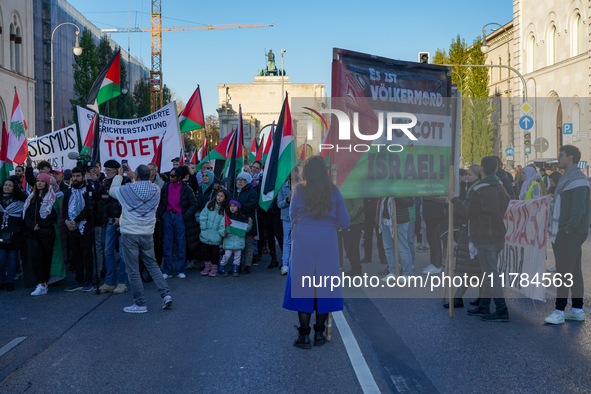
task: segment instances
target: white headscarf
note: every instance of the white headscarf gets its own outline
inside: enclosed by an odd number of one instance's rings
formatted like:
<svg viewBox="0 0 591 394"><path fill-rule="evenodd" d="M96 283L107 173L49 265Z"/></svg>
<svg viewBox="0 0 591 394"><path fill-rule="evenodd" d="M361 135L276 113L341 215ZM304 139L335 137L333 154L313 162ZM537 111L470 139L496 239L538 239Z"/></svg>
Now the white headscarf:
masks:
<svg viewBox="0 0 591 394"><path fill-rule="evenodd" d="M536 169L530 166L526 166L523 170L526 176L526 178L522 185L522 186L519 197L520 200L525 200L526 198L527 193L532 182L536 179L541 177L537 171L536 170ZM538 175L537 177L535 176Z"/></svg>

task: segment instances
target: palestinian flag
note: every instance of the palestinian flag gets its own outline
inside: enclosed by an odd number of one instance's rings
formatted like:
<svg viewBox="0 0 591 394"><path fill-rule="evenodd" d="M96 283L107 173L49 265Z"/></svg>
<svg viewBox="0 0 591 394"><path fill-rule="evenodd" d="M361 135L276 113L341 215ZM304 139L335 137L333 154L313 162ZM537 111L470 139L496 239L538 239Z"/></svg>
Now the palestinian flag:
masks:
<svg viewBox="0 0 591 394"><path fill-rule="evenodd" d="M99 105L121 94L120 71L120 48L101 72L91 89L86 103L86 107L98 113L98 109Z"/></svg>
<svg viewBox="0 0 591 394"><path fill-rule="evenodd" d="M224 212L225 226L225 231L232 234L243 237L246 235L248 227L248 223L243 222L236 220L230 218L226 212Z"/></svg>
<svg viewBox="0 0 591 394"><path fill-rule="evenodd" d="M259 204L262 209L267 211L269 207L293 169L296 165L296 160L295 143L292 126L292 122L287 93L275 132L273 136L269 154L261 182L261 190Z"/></svg>
<svg viewBox="0 0 591 394"><path fill-rule="evenodd" d="M263 165L265 165L272 143L275 132L275 123L273 122L271 130L267 138L266 144L263 151L262 157Z"/></svg>
<svg viewBox="0 0 591 394"><path fill-rule="evenodd" d="M11 120L6 153L6 157L10 163L23 164L28 154L28 147L26 135L26 131L28 128L22 111L17 92L15 87L15 95L13 104Z"/></svg>
<svg viewBox="0 0 591 394"><path fill-rule="evenodd" d="M262 163L263 158L262 157L263 152L264 148L264 136L261 136L261 141L259 145L258 144L257 152L255 158L256 159L252 162L254 163L254 161L259 161Z"/></svg>
<svg viewBox="0 0 591 394"><path fill-rule="evenodd" d="M196 157L197 160L200 161L207 155L207 136L205 136L202 145L199 150Z"/></svg>
<svg viewBox="0 0 591 394"><path fill-rule="evenodd" d="M90 123L83 146L80 153L82 155L89 154L89 151L93 148L94 144L94 134L97 115L98 114L94 114Z"/></svg>
<svg viewBox="0 0 591 394"><path fill-rule="evenodd" d="M298 161L298 165L305 161L307 158L307 136L302 147L302 152L301 150L300 156Z"/></svg>
<svg viewBox="0 0 591 394"><path fill-rule="evenodd" d="M244 164L244 160L243 137L242 116L241 107L239 107L239 118L238 116L239 123L238 127L235 133L235 137L233 142L230 156L226 162L226 168L225 175L228 179L228 186L230 191L234 190L235 188L236 175L241 172Z"/></svg>
<svg viewBox="0 0 591 394"><path fill-rule="evenodd" d="M322 157L325 161L326 166L329 167L329 154L327 149L323 150L319 149L318 156ZM326 144L330 142L330 128L328 128L328 130L322 142L321 146Z"/></svg>
<svg viewBox="0 0 591 394"><path fill-rule="evenodd" d="M200 168L201 164L206 161L219 160L227 160L230 154L231 150L230 150L235 132L233 131L225 137L220 142L212 151L201 160L197 166L197 168Z"/></svg>
<svg viewBox="0 0 591 394"><path fill-rule="evenodd" d="M249 156L249 161L251 164L254 163L257 153L258 149L258 145L256 137L254 137L253 140L250 151Z"/></svg>
<svg viewBox="0 0 591 394"><path fill-rule="evenodd" d="M8 138L8 134L6 128L5 122L3 120L2 125L2 130L0 150L0 183L4 184L4 182L10 175L10 173L13 169L13 165L8 161L7 156Z"/></svg>
<svg viewBox="0 0 591 394"><path fill-rule="evenodd" d="M189 161L189 162L193 164L197 164L197 150L194 150L192 155Z"/></svg>
<svg viewBox="0 0 591 394"><path fill-rule="evenodd" d="M197 88L194 92L189 101L182 112L179 117L179 121L181 133L192 131L205 128L205 122L199 86L199 84Z"/></svg>

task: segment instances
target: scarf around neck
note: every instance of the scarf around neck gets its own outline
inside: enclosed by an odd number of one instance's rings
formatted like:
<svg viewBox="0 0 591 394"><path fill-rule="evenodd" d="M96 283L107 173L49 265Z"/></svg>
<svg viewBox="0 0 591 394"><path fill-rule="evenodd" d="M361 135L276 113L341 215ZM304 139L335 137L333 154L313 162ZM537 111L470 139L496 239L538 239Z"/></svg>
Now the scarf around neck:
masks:
<svg viewBox="0 0 591 394"><path fill-rule="evenodd" d="M68 216L70 221L73 221L81 212L85 207L85 201L84 196L86 193L86 187L82 186L84 187L78 188L71 188L71 194L68 206ZM76 228L79 228L80 234L84 234L84 227L88 220L83 220L76 224Z"/></svg>
<svg viewBox="0 0 591 394"><path fill-rule="evenodd" d="M8 220L10 216L15 217L19 217L22 215L24 204L24 202L13 198L9 200L4 200L7 204L6 208L0 203L0 213L3 213L1 228L2 230L8 226Z"/></svg>
<svg viewBox="0 0 591 394"><path fill-rule="evenodd" d="M45 185L48 187L48 191L42 199L39 214L42 219L45 219L50 214L56 199L56 195L53 189L50 185ZM23 210L23 219L26 212L35 194L34 192L30 194L25 202Z"/></svg>
<svg viewBox="0 0 591 394"><path fill-rule="evenodd" d="M119 188L122 199L119 201L128 214L137 220L144 220L148 219L155 214L158 207L160 196L160 188L149 181L136 181L138 182L125 184Z"/></svg>

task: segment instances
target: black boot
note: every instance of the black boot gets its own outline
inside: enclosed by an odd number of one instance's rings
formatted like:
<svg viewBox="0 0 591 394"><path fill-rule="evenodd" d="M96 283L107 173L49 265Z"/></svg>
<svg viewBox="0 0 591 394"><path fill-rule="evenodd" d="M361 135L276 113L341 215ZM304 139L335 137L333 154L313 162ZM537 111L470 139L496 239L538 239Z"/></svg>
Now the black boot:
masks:
<svg viewBox="0 0 591 394"><path fill-rule="evenodd" d="M478 306L477 308L469 309L467 311L468 314L474 316L478 316L480 317L485 316L490 314L490 308L486 308Z"/></svg>
<svg viewBox="0 0 591 394"><path fill-rule="evenodd" d="M325 325L320 325L314 324L314 329L315 333L314 340L314 346L319 346L323 345L326 341L326 337L323 333L325 329Z"/></svg>
<svg viewBox="0 0 591 394"><path fill-rule="evenodd" d="M477 299L470 301L470 305L477 306L479 306L480 300L480 298L477 298Z"/></svg>
<svg viewBox="0 0 591 394"><path fill-rule="evenodd" d="M271 255L271 261L269 265L268 264L268 269L276 268L279 266L277 258L276 253L272 252Z"/></svg>
<svg viewBox="0 0 591 394"><path fill-rule="evenodd" d="M460 308L464 307L463 299L461 298L454 298L454 308ZM449 302L447 302L443 304L443 306L444 308L449 309Z"/></svg>
<svg viewBox="0 0 591 394"><path fill-rule="evenodd" d="M303 328L301 327L293 326L298 329L299 335L295 342L294 341L294 346L304 349L311 349L311 344L309 335L311 331L310 327Z"/></svg>

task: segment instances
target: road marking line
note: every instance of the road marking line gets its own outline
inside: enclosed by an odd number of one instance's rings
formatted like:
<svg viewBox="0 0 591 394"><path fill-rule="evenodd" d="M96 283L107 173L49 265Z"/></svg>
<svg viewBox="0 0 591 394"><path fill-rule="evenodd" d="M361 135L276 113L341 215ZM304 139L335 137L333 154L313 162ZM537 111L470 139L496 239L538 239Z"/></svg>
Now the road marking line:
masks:
<svg viewBox="0 0 591 394"><path fill-rule="evenodd" d="M364 394L379 394L380 391L356 340L341 310L332 313L335 324L338 329L356 375Z"/></svg>
<svg viewBox="0 0 591 394"><path fill-rule="evenodd" d="M28 337L20 337L16 338L0 349L0 357L7 353L9 351L27 338Z"/></svg>
<svg viewBox="0 0 591 394"><path fill-rule="evenodd" d="M591 314L591 309L585 306L583 306L582 310L586 312L589 314ZM551 295L555 298L556 298L557 294L554 292L550 290L546 290L547 293ZM572 303L571 299L567 299L567 303L571 305L572 307Z"/></svg>

